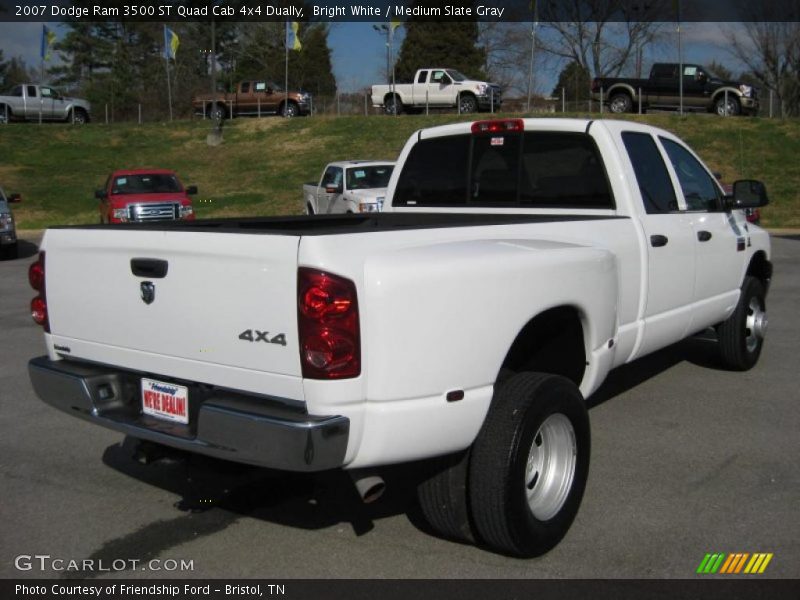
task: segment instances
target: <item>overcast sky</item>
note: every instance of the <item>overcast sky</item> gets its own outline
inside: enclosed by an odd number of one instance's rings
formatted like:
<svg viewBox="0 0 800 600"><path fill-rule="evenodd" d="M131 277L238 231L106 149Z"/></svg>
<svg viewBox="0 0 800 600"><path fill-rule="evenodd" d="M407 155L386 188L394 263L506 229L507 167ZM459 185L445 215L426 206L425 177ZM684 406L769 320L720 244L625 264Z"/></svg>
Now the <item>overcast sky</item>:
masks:
<svg viewBox="0 0 800 600"><path fill-rule="evenodd" d="M355 91L381 81L381 74L386 62L386 38L374 30L371 23L341 22L333 25L329 37L334 71L340 91ZM737 75L743 66L736 61L727 49L730 45L730 32L740 28L736 24L686 23L682 27L683 61L706 64L713 60L729 66ZM20 55L30 67L38 69L40 64L40 46L42 23L0 23L0 46L6 59ZM663 40L649 49L645 59L646 64L653 61L677 62L677 37L674 24L664 27ZM562 65L552 64L545 72L537 73L537 93L550 94ZM402 41L402 27L394 38L397 52ZM51 23L51 27L61 36L59 24Z"/></svg>

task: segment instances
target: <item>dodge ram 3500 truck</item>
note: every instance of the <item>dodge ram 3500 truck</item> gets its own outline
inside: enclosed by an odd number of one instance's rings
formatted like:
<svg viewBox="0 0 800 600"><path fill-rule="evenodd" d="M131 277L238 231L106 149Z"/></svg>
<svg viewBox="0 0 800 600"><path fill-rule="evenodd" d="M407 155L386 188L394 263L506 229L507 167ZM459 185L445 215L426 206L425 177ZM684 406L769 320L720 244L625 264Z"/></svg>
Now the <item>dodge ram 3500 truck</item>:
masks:
<svg viewBox="0 0 800 600"><path fill-rule="evenodd" d="M389 183L386 212L357 215L280 217L50 228L45 234L38 260L31 266L32 316L44 329L47 354L29 362L33 388L44 401L72 415L146 441L240 462L293 471L349 470L367 495L380 486L380 466L431 458L417 495L430 526L445 537L476 542L501 553L530 557L550 550L566 533L577 512L587 479L590 451L589 420L585 402L613 368L715 326L722 366L743 371L757 364L767 327L766 296L772 273L768 233L746 222L739 208L765 205L767 192L760 182L739 180L728 198L704 164L682 141L666 131L630 122L557 119L514 119L455 124L416 131L406 143Z"/></svg>

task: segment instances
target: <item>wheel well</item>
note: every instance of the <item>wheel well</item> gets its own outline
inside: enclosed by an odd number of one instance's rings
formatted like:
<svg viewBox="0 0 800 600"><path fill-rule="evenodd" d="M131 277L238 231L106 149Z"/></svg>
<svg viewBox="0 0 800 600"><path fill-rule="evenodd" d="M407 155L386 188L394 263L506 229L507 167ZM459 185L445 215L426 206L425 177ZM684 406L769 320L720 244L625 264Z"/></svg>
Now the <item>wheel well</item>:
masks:
<svg viewBox="0 0 800 600"><path fill-rule="evenodd" d="M751 260L746 273L747 276L751 276L761 281L761 282L766 290L768 288L772 275L772 264L767 260L766 255L763 251L760 251L755 254Z"/></svg>
<svg viewBox="0 0 800 600"><path fill-rule="evenodd" d="M391 99L396 99L397 103L402 104L402 101L399 94L390 92L384 96L384 104L388 103Z"/></svg>
<svg viewBox="0 0 800 600"><path fill-rule="evenodd" d="M579 386L582 382L586 366L586 356L584 340L583 327L579 313L574 307L564 306L550 309L538 315L526 324L517 336L504 360L501 372L509 372L533 371L561 375L569 379Z"/></svg>

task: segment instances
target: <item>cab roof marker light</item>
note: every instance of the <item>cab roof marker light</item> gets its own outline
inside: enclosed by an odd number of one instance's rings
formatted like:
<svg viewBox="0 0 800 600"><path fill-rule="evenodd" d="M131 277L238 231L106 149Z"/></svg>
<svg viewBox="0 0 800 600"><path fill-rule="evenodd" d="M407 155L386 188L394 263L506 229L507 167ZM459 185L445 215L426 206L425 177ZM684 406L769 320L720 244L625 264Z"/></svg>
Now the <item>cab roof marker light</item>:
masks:
<svg viewBox="0 0 800 600"><path fill-rule="evenodd" d="M524 121L521 119L502 119L498 120L491 120L477 121L472 123L471 130L472 134L481 134L486 133L490 134L501 133L520 132L524 131Z"/></svg>

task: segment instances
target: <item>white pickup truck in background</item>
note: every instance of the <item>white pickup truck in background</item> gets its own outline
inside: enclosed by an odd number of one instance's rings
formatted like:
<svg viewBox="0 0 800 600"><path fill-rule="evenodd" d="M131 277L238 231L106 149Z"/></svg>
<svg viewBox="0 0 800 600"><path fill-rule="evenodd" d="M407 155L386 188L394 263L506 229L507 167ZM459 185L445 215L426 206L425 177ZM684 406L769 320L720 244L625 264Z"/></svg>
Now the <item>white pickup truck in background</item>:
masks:
<svg viewBox="0 0 800 600"><path fill-rule="evenodd" d="M89 122L91 111L90 103L82 99L65 97L56 89L50 86L33 84L21 84L0 95L0 123L18 120L37 121L67 121L77 124L83 124Z"/></svg>
<svg viewBox="0 0 800 600"><path fill-rule="evenodd" d="M384 213L52 228L45 233L38 261L31 265L32 315L42 325L48 354L30 361L30 376L37 395L67 413L148 442L250 464L293 471L349 469L364 497L373 497L381 487L381 466L430 458L417 493L423 513L433 529L447 538L476 541L497 552L532 557L550 550L565 535L578 511L589 471L590 423L585 401L613 369L710 327L717 331L720 367L745 371L757 364L767 327L766 297L772 274L768 233L745 221L740 208L765 205L765 186L753 180L737 181L728 197L700 159L678 138L664 130L619 120L508 119L449 125L418 131L407 141L391 178Z"/></svg>
<svg viewBox="0 0 800 600"><path fill-rule="evenodd" d="M303 185L304 206L306 214L339 214L377 212L381 210L385 199L388 183L394 167L394 161L366 161L350 160L330 163L326 166L318 183L311 182Z"/></svg>
<svg viewBox="0 0 800 600"><path fill-rule="evenodd" d="M453 69L443 68L426 68L417 70L412 83L381 84L372 86L372 102L374 107L383 108L386 114L398 114L404 111L411 112L432 108L446 108L457 107L460 113L470 113L478 111L494 112L500 110L502 102L502 90L498 85L482 81L473 80Z"/></svg>

